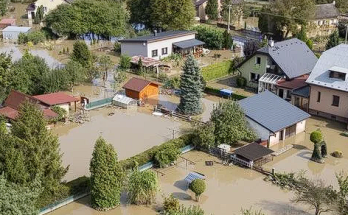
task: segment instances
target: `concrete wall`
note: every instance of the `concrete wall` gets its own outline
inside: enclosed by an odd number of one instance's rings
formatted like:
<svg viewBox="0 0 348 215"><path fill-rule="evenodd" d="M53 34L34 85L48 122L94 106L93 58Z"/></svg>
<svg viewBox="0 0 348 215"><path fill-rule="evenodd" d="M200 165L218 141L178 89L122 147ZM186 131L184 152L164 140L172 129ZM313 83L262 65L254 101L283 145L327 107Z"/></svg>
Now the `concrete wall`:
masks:
<svg viewBox="0 0 348 215"><path fill-rule="evenodd" d="M310 110L310 113L317 115L321 115L320 114L316 114L317 111L325 114L330 117L333 116L337 116L346 119L348 118L348 93L346 92L340 91L314 85L311 85L310 98L310 102L309 106ZM333 95L339 96L340 98L339 105L338 107L334 106L332 106ZM318 92L321 92L321 97L320 102L317 102Z"/></svg>
<svg viewBox="0 0 348 215"><path fill-rule="evenodd" d="M306 120L304 120L296 124L296 135L305 131L306 125Z"/></svg>
<svg viewBox="0 0 348 215"><path fill-rule="evenodd" d="M148 42L147 49L147 56L152 58L152 51L157 49L158 51L158 55L157 57L153 57L155 59L160 59L169 56L172 52L173 47L173 43L178 42L179 42L191 39L195 39L195 34L191 34L191 35L184 36L160 41L149 43ZM168 48L167 54L163 55L162 54L162 48Z"/></svg>
<svg viewBox="0 0 348 215"><path fill-rule="evenodd" d="M256 83L250 82L251 78L251 73L259 74L261 79L261 76L266 73L266 68L267 62L269 57L265 55L257 54L251 58L246 62L238 69L241 73L242 77L246 78L247 82L247 86L252 87L257 89L258 88L258 84ZM256 65L256 58L259 57L261 58L261 62L260 66Z"/></svg>
<svg viewBox="0 0 348 215"><path fill-rule="evenodd" d="M121 54L124 55L128 55L132 57L133 56L138 56L140 55L144 57L148 57L147 47L147 43L137 42L132 43L130 42L122 42L121 45Z"/></svg>

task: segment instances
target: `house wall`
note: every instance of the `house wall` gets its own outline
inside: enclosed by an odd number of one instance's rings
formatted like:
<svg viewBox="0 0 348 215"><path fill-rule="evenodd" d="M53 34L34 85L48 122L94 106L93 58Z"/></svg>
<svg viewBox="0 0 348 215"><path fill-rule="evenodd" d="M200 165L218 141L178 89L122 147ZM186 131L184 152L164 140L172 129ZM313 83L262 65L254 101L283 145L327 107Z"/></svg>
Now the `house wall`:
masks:
<svg viewBox="0 0 348 215"><path fill-rule="evenodd" d="M139 97L142 101L143 100L149 97L158 95L159 94L159 90L158 86L154 84L151 84L146 87L140 92Z"/></svg>
<svg viewBox="0 0 348 215"><path fill-rule="evenodd" d="M144 57L148 57L147 47L147 43L139 42L122 42L121 45L121 54L124 55L128 55L132 57L133 56L139 56L139 55Z"/></svg>
<svg viewBox="0 0 348 215"><path fill-rule="evenodd" d="M64 103L66 104L62 104L56 105L59 107L65 110L66 110L67 114L69 115L70 108L70 104L68 103Z"/></svg>
<svg viewBox="0 0 348 215"><path fill-rule="evenodd" d="M279 143L280 142L279 137L280 139L280 132L284 132L283 130L278 132L276 132L273 136L272 134L269 138L269 147L270 147L274 145Z"/></svg>
<svg viewBox="0 0 348 215"><path fill-rule="evenodd" d="M36 15L37 8L41 6L41 4L44 8L44 15L47 15L50 11L55 9L60 5L66 3L68 3L64 0L37 0L35 3L35 9L34 11L27 11L28 19L31 19L35 17L32 17L32 12L34 12Z"/></svg>
<svg viewBox="0 0 348 215"><path fill-rule="evenodd" d="M132 90L126 89L125 92L127 97L128 97L139 100L140 96L140 93Z"/></svg>
<svg viewBox="0 0 348 215"><path fill-rule="evenodd" d="M283 97L281 98L286 99L292 100L291 99L291 90L290 90L286 88L284 88L277 86L277 93L276 93L279 97L280 93L279 95L279 89L282 89L283 91ZM286 96L289 94L289 97Z"/></svg>
<svg viewBox="0 0 348 215"><path fill-rule="evenodd" d="M147 56L156 59L160 59L168 56L172 53L173 49L173 43L187 40L191 39L195 39L195 34L191 34L191 35L184 36L160 41L149 43L147 45ZM152 57L152 50L156 50L157 48L158 52L158 56L156 57ZM162 48L166 48L167 46L168 50L167 54L163 55L162 54Z"/></svg>
<svg viewBox="0 0 348 215"><path fill-rule="evenodd" d="M296 124L296 135L305 131L306 125L306 120L304 120Z"/></svg>
<svg viewBox="0 0 348 215"><path fill-rule="evenodd" d="M346 92L318 86L315 85L311 85L310 98L309 108L310 110L310 114L322 116L324 117L339 120L337 121L347 122L348 114L348 93ZM339 105L338 107L334 106L332 106L333 95L339 96L340 98ZM319 92L321 92L321 97L320 102L317 102L318 91Z"/></svg>
<svg viewBox="0 0 348 215"><path fill-rule="evenodd" d="M207 3L208 2L206 2L202 4L198 7L196 7L196 14L200 19L201 20L208 20L208 16L206 15L205 10Z"/></svg>
<svg viewBox="0 0 348 215"><path fill-rule="evenodd" d="M320 19L309 22L309 27L305 30L307 30L307 36L311 38L318 36L328 36L334 32L337 28L338 22L338 18L333 18L329 19Z"/></svg>
<svg viewBox="0 0 348 215"><path fill-rule="evenodd" d="M18 35L21 33L27 34L30 31L26 32L12 31L5 31L7 32L3 32L3 39L5 40L9 40L16 41L18 39Z"/></svg>
<svg viewBox="0 0 348 215"><path fill-rule="evenodd" d="M258 83L251 82L251 73L255 73L260 75L260 79L262 75L266 73L266 68L267 62L269 57L265 55L259 54L257 54L251 58L246 62L238 69L241 73L242 77L246 78L247 82L247 86L250 87L257 89L258 87ZM261 64L258 66L256 63L257 56L261 58Z"/></svg>

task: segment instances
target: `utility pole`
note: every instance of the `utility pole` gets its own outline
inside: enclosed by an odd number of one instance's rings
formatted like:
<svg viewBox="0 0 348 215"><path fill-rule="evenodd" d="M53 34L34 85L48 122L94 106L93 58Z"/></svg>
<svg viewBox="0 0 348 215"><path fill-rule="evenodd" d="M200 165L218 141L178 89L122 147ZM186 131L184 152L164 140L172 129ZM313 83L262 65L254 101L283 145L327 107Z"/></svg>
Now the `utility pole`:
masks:
<svg viewBox="0 0 348 215"><path fill-rule="evenodd" d="M228 10L229 8L228 13L228 34L230 31L230 17L231 9L232 5L228 5Z"/></svg>
<svg viewBox="0 0 348 215"><path fill-rule="evenodd" d="M347 44L348 30L348 25L347 23L346 28L345 40L345 44Z"/></svg>

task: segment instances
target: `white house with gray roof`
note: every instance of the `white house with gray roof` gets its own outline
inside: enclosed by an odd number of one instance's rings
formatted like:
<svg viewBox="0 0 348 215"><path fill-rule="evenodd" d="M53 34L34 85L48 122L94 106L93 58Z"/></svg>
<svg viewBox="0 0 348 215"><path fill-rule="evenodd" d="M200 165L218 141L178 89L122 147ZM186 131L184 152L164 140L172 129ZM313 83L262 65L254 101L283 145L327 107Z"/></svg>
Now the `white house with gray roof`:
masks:
<svg viewBox="0 0 348 215"><path fill-rule="evenodd" d="M290 137L298 134L304 131L306 126L306 121L310 116L309 114L294 106L288 102L271 92L267 90L259 94L244 99L239 101L241 107L245 114L247 121L252 129L254 130L262 142L266 141L268 147L272 146Z"/></svg>
<svg viewBox="0 0 348 215"><path fill-rule="evenodd" d="M205 43L196 39L195 38L195 32L191 31L167 31L165 32L155 33L151 35L119 40L121 44L121 54L125 54L131 56L137 56L148 57L156 59L160 59L166 57L175 52L180 53L184 55L191 53L196 54L200 54L202 51L202 47Z"/></svg>
<svg viewBox="0 0 348 215"><path fill-rule="evenodd" d="M308 47L305 43L296 38L291 39L275 43L271 39L268 45L258 50L252 55L245 59L237 68L243 78L244 77L247 81L247 87L254 89L259 93L268 90L276 94L282 98L290 100L292 90L302 87L305 85L306 76L311 72L317 62L317 58L313 52Z"/></svg>
<svg viewBox="0 0 348 215"><path fill-rule="evenodd" d="M309 111L312 115L316 115L335 120L347 123L348 121L348 45L344 44L341 44L324 52L321 56L308 79L307 82L310 86L310 94Z"/></svg>

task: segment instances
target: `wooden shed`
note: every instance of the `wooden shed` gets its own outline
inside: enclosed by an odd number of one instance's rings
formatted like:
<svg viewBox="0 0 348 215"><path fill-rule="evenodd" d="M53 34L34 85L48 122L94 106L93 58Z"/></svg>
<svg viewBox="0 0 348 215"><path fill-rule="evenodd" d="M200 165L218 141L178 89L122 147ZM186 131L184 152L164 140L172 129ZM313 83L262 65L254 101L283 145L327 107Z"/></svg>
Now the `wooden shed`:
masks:
<svg viewBox="0 0 348 215"><path fill-rule="evenodd" d="M157 96L159 93L159 85L155 83L151 82L147 80L142 79L133 77L133 78L128 81L123 87L125 90L127 98L128 97L139 100L143 100L149 97L153 96Z"/></svg>

